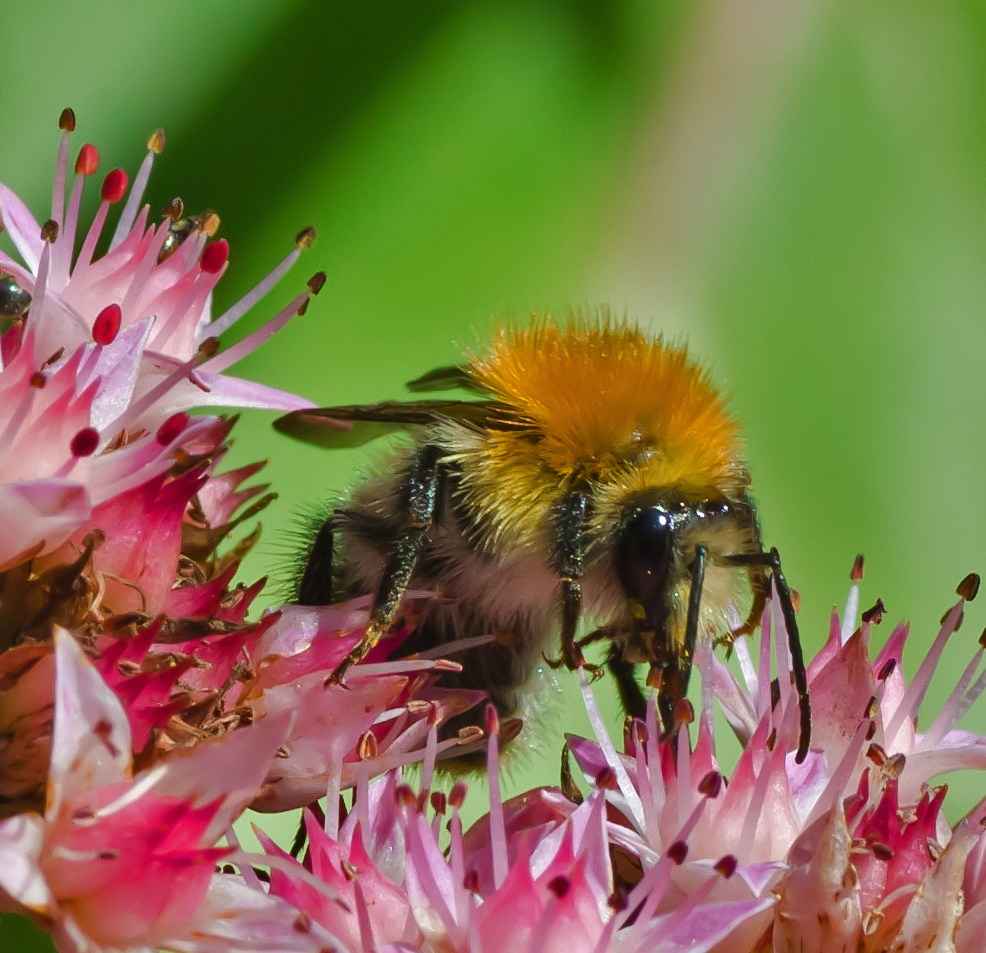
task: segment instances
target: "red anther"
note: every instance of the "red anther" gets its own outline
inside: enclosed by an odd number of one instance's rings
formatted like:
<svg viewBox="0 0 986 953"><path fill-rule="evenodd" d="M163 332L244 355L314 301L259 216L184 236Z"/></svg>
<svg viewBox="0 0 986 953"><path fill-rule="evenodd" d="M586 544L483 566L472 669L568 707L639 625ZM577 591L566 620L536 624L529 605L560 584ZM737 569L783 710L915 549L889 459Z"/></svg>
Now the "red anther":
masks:
<svg viewBox="0 0 986 953"><path fill-rule="evenodd" d="M75 168L76 174L87 176L95 174L98 168L99 160L99 152L93 144L86 143L81 148L76 161Z"/></svg>
<svg viewBox="0 0 986 953"><path fill-rule="evenodd" d="M417 797L411 787L406 784L400 784L395 789L395 800L398 805L409 807L415 807L417 804Z"/></svg>
<svg viewBox="0 0 986 953"><path fill-rule="evenodd" d="M600 769L595 777L594 782L596 788L604 790L617 790L617 779L615 771L608 765Z"/></svg>
<svg viewBox="0 0 986 953"><path fill-rule="evenodd" d="M112 303L103 308L96 317L93 325L92 336L95 343L104 346L108 345L114 341L121 327L122 315L121 307L117 303Z"/></svg>
<svg viewBox="0 0 986 953"><path fill-rule="evenodd" d="M101 200L114 204L122 199L127 191L128 183L127 173L122 169L113 169L108 173L104 179L101 190Z"/></svg>
<svg viewBox="0 0 986 953"><path fill-rule="evenodd" d="M492 704L487 704L485 712L485 723L487 736L499 735L500 725L499 715L496 709Z"/></svg>
<svg viewBox="0 0 986 953"><path fill-rule="evenodd" d="M698 785L698 792L704 796L713 799L717 798L721 790L723 782L723 776L717 771L710 771L701 779Z"/></svg>
<svg viewBox="0 0 986 953"><path fill-rule="evenodd" d="M853 565L850 576L851 581L856 582L862 581L864 577L864 558L863 554L858 554Z"/></svg>
<svg viewBox="0 0 986 953"><path fill-rule="evenodd" d="M466 874L463 879L463 885L465 890L478 895L480 892L480 879L477 871L473 869Z"/></svg>
<svg viewBox="0 0 986 953"><path fill-rule="evenodd" d="M684 724L689 725L693 723L695 719L694 709L690 701L686 698L681 698L674 704L673 713L673 717L675 725L680 725Z"/></svg>
<svg viewBox="0 0 986 953"><path fill-rule="evenodd" d="M79 431L72 439L70 445L70 449L73 456L77 458L86 457L92 455L98 447L99 441L99 432L90 426Z"/></svg>
<svg viewBox="0 0 986 953"><path fill-rule="evenodd" d="M666 850L666 855L673 864L680 866L686 858L688 853L688 846L686 842L682 841L676 841Z"/></svg>
<svg viewBox="0 0 986 953"><path fill-rule="evenodd" d="M156 436L156 441L162 446L167 446L177 438L184 430L190 419L189 415L184 412L177 412L164 421L158 429Z"/></svg>
<svg viewBox="0 0 986 953"><path fill-rule="evenodd" d="M318 295L324 286L326 279L326 274L323 270L316 273L308 280L307 285L310 291L314 295Z"/></svg>
<svg viewBox="0 0 986 953"><path fill-rule="evenodd" d="M553 878L548 882L547 887L558 899L562 899L569 891L571 885L570 878L560 875Z"/></svg>
<svg viewBox="0 0 986 953"><path fill-rule="evenodd" d="M980 587L980 576L976 573L970 573L962 580L957 588L957 594L967 601L971 601L975 599Z"/></svg>
<svg viewBox="0 0 986 953"><path fill-rule="evenodd" d="M736 857L732 855L725 855L716 862L714 869L725 879L729 879L734 873L738 865Z"/></svg>
<svg viewBox="0 0 986 953"><path fill-rule="evenodd" d="M896 659L890 658L881 668L876 678L880 681L883 681L890 677L897 665Z"/></svg>
<svg viewBox="0 0 986 953"><path fill-rule="evenodd" d="M224 239L220 239L206 246L202 253L200 261L200 267L203 272L214 274L218 272L225 264L228 259L229 251L229 247L228 242Z"/></svg>
<svg viewBox="0 0 986 953"><path fill-rule="evenodd" d="M456 781L453 785L448 796L448 802L451 807L456 810L461 808L464 802L467 793L468 787L467 783L463 781Z"/></svg>
<svg viewBox="0 0 986 953"><path fill-rule="evenodd" d="M74 112L71 108L66 107L61 113L59 118L58 125L61 130L69 133L74 132L76 125L76 118Z"/></svg>
<svg viewBox="0 0 986 953"><path fill-rule="evenodd" d="M445 794L439 791L431 792L430 799L431 808L439 815L445 815L447 808L447 799Z"/></svg>
<svg viewBox="0 0 986 953"><path fill-rule="evenodd" d="M48 219L41 227L40 238L45 242L49 244L54 243L57 239L59 231L58 223L53 219Z"/></svg>
<svg viewBox="0 0 986 953"><path fill-rule="evenodd" d="M876 743L871 743L866 752L866 757L879 767L884 765L887 760L887 755L885 749L880 745Z"/></svg>
<svg viewBox="0 0 986 953"><path fill-rule="evenodd" d="M628 905L628 898L626 889L617 885L612 894L607 899L607 905L615 912L619 912L626 909Z"/></svg>
<svg viewBox="0 0 986 953"><path fill-rule="evenodd" d="M30 382L30 386L37 389L41 389L45 386L47 379L45 375L40 372L35 372L31 375Z"/></svg>

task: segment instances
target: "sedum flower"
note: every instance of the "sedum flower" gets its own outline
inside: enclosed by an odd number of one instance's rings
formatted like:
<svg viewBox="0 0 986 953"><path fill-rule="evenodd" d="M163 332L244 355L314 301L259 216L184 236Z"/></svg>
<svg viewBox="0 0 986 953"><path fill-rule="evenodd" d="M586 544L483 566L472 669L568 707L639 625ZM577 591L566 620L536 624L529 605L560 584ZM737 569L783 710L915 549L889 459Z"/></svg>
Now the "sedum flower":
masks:
<svg viewBox="0 0 986 953"><path fill-rule="evenodd" d="M961 892L967 856L980 839L986 808L978 807L952 830L942 811L946 788L930 785L943 770L982 769L985 738L955 729L955 723L982 691L986 678L974 676L983 656L981 646L944 707L925 732L918 731L917 711L944 645L961 623L966 599L974 596L978 581L970 577L958 589L963 598L945 615L939 637L909 686L900 666L908 628L900 625L874 659L869 652L870 629L883 612L880 605L864 615L861 627L853 627L859 591L855 585L844 625L833 613L828 642L808 668L813 714L812 749L802 765L793 758L797 740L797 698L785 678L771 686L771 645L780 671L787 670L786 635L771 640L771 627L783 623L765 613L758 663L752 660L743 642L736 645L743 686L706 645L695 660L703 675L703 703L693 747L683 723L675 740L660 740L653 705L644 721L629 726L624 754L616 753L596 715L598 740L570 739L571 750L588 778L604 788L615 821L609 838L623 864L624 888L630 888L679 841L688 843L688 858L675 872L661 907L684 902L724 851L737 859L736 874L713 889L708 904L761 904L755 917L731 936L729 949L914 951L932 934L951 944L965 911L976 910L979 894ZM727 782L719 772L713 728L713 704L720 705L745 747Z"/></svg>
<svg viewBox="0 0 986 953"><path fill-rule="evenodd" d="M217 318L211 316L212 291L228 266L228 245L214 237L217 216L185 216L177 199L155 225L140 197L165 137L155 132L132 190L121 169L106 174L94 222L80 228L81 192L100 162L94 146L82 146L69 183L69 151L74 115L64 112L51 216L41 225L13 192L0 184L0 226L9 233L21 259L0 255L0 395L9 411L0 427L0 854L0 909L23 911L52 932L59 950L325 950L329 934L296 930L297 909L263 892L229 825L250 803L268 812L306 804L423 757L432 727L476 702L481 693L445 691L434 683L451 662L422 658L389 660L407 633L395 633L351 673L347 690L325 679L365 630L368 600L325 609L284 608L251 620L247 615L263 584L234 584L239 562L258 534L219 549L239 525L252 519L274 496L249 482L261 465L217 474L234 421L188 412L201 405L293 409L311 406L303 398L229 376L226 369L303 310L325 277L313 276L306 291L256 332L222 351L219 338L281 278L315 237L311 228L300 232L294 250L246 296ZM106 253L96 254L111 205L123 204Z"/></svg>
<svg viewBox="0 0 986 953"><path fill-rule="evenodd" d="M140 201L154 162L164 147L164 134L156 131L132 187L125 172L114 168L103 178L100 207L88 228L79 221L83 189L99 168L99 152L83 144L70 174L69 152L75 116L64 112L50 218L41 223L10 189L0 184L0 225L12 238L20 260L0 253L0 398L9 412L0 424L0 816L41 808L45 802L55 684L51 633L58 624L77 637L110 687L123 702L139 766L252 723L290 710L294 727L257 804L270 810L305 804L326 793L330 780L341 788L355 784L356 768L335 769L344 762L385 769L417 757L432 722L479 700L476 693L443 693L434 687L440 660L385 661L401 639L394 638L354 674L351 692L324 689L324 678L366 625L365 610L355 607L321 611L292 608L251 621L246 614L263 584L233 584L240 559L256 538L255 533L219 552L219 546L274 498L263 485L249 485L261 464L218 474L234 420L188 412L201 405L288 410L311 406L304 398L230 376L227 368L286 324L322 286L324 275L316 273L303 293L251 335L222 350L219 339L283 277L314 238L314 229L299 232L295 248L253 290L216 318L211 313L212 292L230 264L228 244L213 237L220 221L214 214L187 216L176 198L156 224ZM111 206L122 206L105 253L99 253Z"/></svg>
<svg viewBox="0 0 986 953"><path fill-rule="evenodd" d="M661 738L653 701L645 719L628 724L622 753L611 743L586 680L582 683L595 739L569 738L570 750L590 785L586 796L568 776L559 788L541 788L502 802L496 777L498 723L492 708L488 713L490 813L463 834L460 813L466 786L457 781L449 795L431 789L433 753L416 792L392 773L360 788L341 825L336 811L305 817L311 845L303 863L292 861L268 839L263 840L272 865L269 892L304 913L303 924L329 931L343 950L518 951L793 951L974 951L980 949L980 926L986 914L986 806L981 805L953 826L943 814L946 787L931 784L940 767L981 769L982 737L957 730L954 722L982 691L981 648L929 729L921 731L915 713L935 666L923 664L909 684L900 667L908 629L899 626L874 659L868 641L880 611L869 611L857 628L858 586L854 586L844 625L833 615L829 640L808 668L814 711L814 747L801 765L795 759L798 736L797 698L791 685L771 684L772 655L780 672L788 665L782 622L766 614L756 663L743 643L737 646L741 681L706 646L695 660L704 680L698 724L689 726L685 706L675 738ZM713 714L720 707L745 745L737 764L727 773L717 758ZM933 661L959 624L975 580L964 581L959 603L945 614Z"/></svg>
<svg viewBox="0 0 986 953"><path fill-rule="evenodd" d="M106 685L69 632L58 630L55 637L56 694L48 798L44 816L26 812L0 821L0 908L25 913L52 933L61 951L154 950L197 930L195 915L219 878L214 865L233 849L212 846L260 787L267 762L274 757L288 726L288 718L271 718L145 772L133 772L128 721L120 701Z"/></svg>
<svg viewBox="0 0 986 953"><path fill-rule="evenodd" d="M259 330L223 351L218 339L281 278L315 236L310 228L299 234L296 249L244 298L214 320L211 314L211 292L229 265L226 240L207 241L219 218L184 219L180 200L174 200L161 223L149 224L149 209L139 204L155 158L165 146L162 131L150 137L147 156L129 193L127 173L115 168L104 177L97 216L83 235L79 219L84 184L98 171L99 153L88 143L79 150L70 187L68 165L74 116L66 109L60 123L62 131L50 217L41 224L11 190L0 183L0 222L21 255L19 262L0 252L0 298L16 313L2 333L0 398L9 410L0 439L0 569L49 553L106 520L106 507L158 479L165 480L181 454L190 472L207 451L217 452L224 435L216 418L189 419L186 412L197 406L250 406L283 410L311 406L300 397L225 375L226 370L306 307L308 290ZM106 254L95 254L110 208L126 199ZM311 292L321 287L322 275L310 282Z"/></svg>
<svg viewBox="0 0 986 953"><path fill-rule="evenodd" d="M99 153L90 143L81 146L70 178L69 151L75 116L67 109L59 120L62 128L50 217L41 224L14 193L0 183L0 226L11 237L20 259L0 253L0 401L7 410L0 425L0 817L44 802L54 689L52 627L66 626L102 664L104 673L127 702L133 740L144 757L214 734L223 715L217 675L233 676L244 648L266 624L246 623L244 613L260 587L232 586L233 575L250 538L219 555L217 545L273 498L263 486L239 488L259 468L251 466L216 478L214 471L225 453L232 420L188 415L195 406L252 406L282 409L310 406L303 398L228 376L226 368L303 310L323 276L257 332L221 351L218 338L277 282L315 237L309 228L299 235L296 247L262 282L222 316L211 318L211 292L229 264L226 241L207 241L219 223L215 216L182 221L181 201L174 200L161 223L151 224L141 196L165 136L155 133L132 189L124 171L115 168L103 178L100 207L88 229L79 221L83 188L98 169ZM106 253L96 253L111 206L123 204ZM191 669L211 668L213 684L197 687Z"/></svg>

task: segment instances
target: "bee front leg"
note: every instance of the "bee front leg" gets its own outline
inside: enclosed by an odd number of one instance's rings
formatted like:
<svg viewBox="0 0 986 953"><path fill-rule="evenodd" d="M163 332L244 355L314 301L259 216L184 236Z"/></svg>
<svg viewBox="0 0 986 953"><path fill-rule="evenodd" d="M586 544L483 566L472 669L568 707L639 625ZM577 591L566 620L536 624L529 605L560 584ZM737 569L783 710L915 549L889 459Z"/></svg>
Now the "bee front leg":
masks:
<svg viewBox="0 0 986 953"><path fill-rule="evenodd" d="M581 648L575 637L581 614L583 600L582 581L584 574L584 561L585 533L590 502L589 493L584 490L576 490L565 495L555 508L553 531L553 564L561 583L561 659L548 661L554 668L564 664L569 670L586 665ZM594 674L598 670L598 666L589 666Z"/></svg>
<svg viewBox="0 0 986 953"><path fill-rule="evenodd" d="M389 630L397 615L417 564L428 541L435 520L437 503L440 495L442 470L439 462L446 451L436 445L428 444L419 451L408 473L404 488L404 506L407 518L404 531L394 542L387 557L370 612L369 624L363 636L326 680L326 684L341 684L348 669L363 659Z"/></svg>
<svg viewBox="0 0 986 953"><path fill-rule="evenodd" d="M794 681L799 703L799 741L795 759L799 764L805 760L810 746L811 734L811 711L806 669L792 594L781 567L780 555L776 548L758 553L734 554L726 560L734 565L769 569L777 590L779 603L787 632Z"/></svg>

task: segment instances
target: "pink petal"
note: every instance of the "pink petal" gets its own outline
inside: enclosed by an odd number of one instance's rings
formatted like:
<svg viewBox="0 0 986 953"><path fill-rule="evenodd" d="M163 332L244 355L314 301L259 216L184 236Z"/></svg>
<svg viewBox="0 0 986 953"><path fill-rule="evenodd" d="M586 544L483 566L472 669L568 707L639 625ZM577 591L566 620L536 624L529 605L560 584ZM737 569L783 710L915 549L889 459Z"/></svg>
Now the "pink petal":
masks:
<svg viewBox="0 0 986 953"><path fill-rule="evenodd" d="M49 479L31 481L0 483L0 569L6 568L34 555L51 551L62 543L89 518L91 511L90 502L84 486L66 480Z"/></svg>

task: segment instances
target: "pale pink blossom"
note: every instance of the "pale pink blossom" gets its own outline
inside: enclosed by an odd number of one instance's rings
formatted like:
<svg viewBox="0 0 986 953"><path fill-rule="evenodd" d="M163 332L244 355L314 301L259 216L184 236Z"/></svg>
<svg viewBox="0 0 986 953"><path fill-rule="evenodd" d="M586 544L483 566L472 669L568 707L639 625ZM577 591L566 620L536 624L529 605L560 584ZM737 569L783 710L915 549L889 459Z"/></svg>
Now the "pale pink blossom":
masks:
<svg viewBox="0 0 986 953"><path fill-rule="evenodd" d="M844 625L833 615L829 640L808 668L813 717L811 750L802 764L797 764L797 698L786 677L771 687L771 655L776 653L777 670L787 672L786 634L772 640L771 629L782 622L765 612L757 662L740 642L736 645L744 686L707 646L700 647L695 661L703 676L703 701L693 744L683 723L674 744L660 738L653 703L645 720L629 727L623 754L613 748L586 687L586 699L597 730L597 740L570 739L571 749L588 779L603 789L616 819L609 832L611 846L638 860L644 873L680 841L688 845L687 859L674 872L658 910L670 910L691 899L710 866L726 851L738 861L734 875L711 889L708 903L761 904L754 920L730 938L729 950L757 949L757 937L772 936L773 950L917 950L928 935L953 936L965 908L960 889L969 850L982 857L978 844L986 809L979 807L953 831L941 810L946 789L929 787L933 776L960 768L983 770L984 737L955 729L955 722L983 690L980 647L942 710L924 733L917 729L917 710L944 643L957 627L964 611L964 598L945 615L938 641L908 686L900 663L908 629L899 626L873 661L868 650L871 627L879 612L866 613L858 629L853 620L859 598L855 588ZM720 706L745 745L726 782L717 759L713 727L713 704ZM966 581L959 592L974 596L975 587ZM939 899L931 905L923 899L933 892Z"/></svg>

